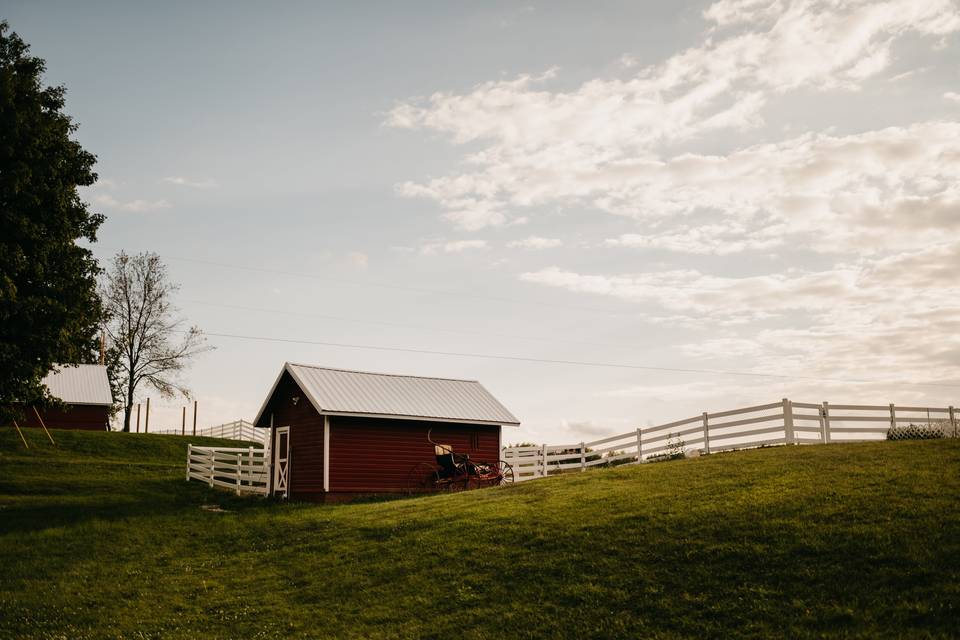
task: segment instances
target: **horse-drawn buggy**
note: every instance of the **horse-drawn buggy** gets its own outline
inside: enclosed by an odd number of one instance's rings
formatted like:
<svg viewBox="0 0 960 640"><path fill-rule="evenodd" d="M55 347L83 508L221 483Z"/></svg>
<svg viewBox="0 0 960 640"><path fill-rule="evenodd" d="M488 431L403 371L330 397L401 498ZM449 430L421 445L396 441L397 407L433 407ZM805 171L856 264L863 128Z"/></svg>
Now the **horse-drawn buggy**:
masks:
<svg viewBox="0 0 960 640"><path fill-rule="evenodd" d="M427 439L434 447L435 463L420 462L411 469L408 478L408 491L412 493L436 491L459 491L476 488L490 487L514 482L514 472L510 464L500 460L473 461L468 454L455 452L451 445L434 442L431 437L432 432L428 431Z"/></svg>

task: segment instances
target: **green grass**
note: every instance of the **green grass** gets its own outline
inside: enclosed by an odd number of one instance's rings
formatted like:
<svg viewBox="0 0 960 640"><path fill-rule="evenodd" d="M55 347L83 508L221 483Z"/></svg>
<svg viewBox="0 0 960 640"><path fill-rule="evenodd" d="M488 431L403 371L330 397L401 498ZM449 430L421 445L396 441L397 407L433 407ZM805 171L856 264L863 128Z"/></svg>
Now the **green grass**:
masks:
<svg viewBox="0 0 960 640"><path fill-rule="evenodd" d="M55 431L56 450L31 431L32 449L24 452L11 429L0 431L0 638L417 638L886 636L951 637L960 630L960 441L889 442L766 449L563 476L500 489L363 504L328 506L279 503L233 496L184 479L185 438ZM213 502L227 513L201 510Z"/></svg>

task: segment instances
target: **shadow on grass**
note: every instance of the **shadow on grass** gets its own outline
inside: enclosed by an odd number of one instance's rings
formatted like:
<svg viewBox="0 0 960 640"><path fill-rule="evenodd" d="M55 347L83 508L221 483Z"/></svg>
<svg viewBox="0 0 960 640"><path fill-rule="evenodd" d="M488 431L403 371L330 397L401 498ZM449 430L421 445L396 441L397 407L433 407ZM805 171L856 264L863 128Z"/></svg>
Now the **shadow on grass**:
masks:
<svg viewBox="0 0 960 640"><path fill-rule="evenodd" d="M51 529L79 525L95 520L109 522L145 517L191 515L202 512L202 505L217 505L223 510L222 515L252 512L274 505L278 501L251 496L239 496L202 485L173 479L159 480L141 480L118 491L112 491L106 486L94 502L83 496L72 501L69 487L64 487L59 491L52 491L48 486L32 492L28 495L45 497L64 496L64 500L51 501L45 504L9 504L0 509L0 534L40 532Z"/></svg>

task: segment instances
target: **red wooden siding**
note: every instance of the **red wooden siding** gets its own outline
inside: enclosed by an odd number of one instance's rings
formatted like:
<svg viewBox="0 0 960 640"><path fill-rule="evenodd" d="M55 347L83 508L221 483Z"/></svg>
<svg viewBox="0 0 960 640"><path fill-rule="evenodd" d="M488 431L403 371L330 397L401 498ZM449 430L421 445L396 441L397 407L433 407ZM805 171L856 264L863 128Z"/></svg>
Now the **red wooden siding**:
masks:
<svg viewBox="0 0 960 640"><path fill-rule="evenodd" d="M323 418L312 405L307 397L288 373L284 373L257 427L268 427L272 413L274 427L290 426L289 491L292 495L322 493L323 487L324 444L323 439ZM295 405L293 397L300 398Z"/></svg>
<svg viewBox="0 0 960 640"><path fill-rule="evenodd" d="M425 421L330 416L330 492L393 492L406 490L409 472L419 462L435 463L433 446L427 440L428 429L433 429L432 438L438 443L451 445L455 452L469 454L472 460L498 460L499 454L500 426L429 422Z"/></svg>
<svg viewBox="0 0 960 640"><path fill-rule="evenodd" d="M109 418L109 407L97 405L67 405L67 409L60 409L52 408L38 409L46 427L53 429L94 430L103 431L107 429ZM29 427L40 427L40 423L34 413L33 409L28 407L25 411L24 421L19 425Z"/></svg>

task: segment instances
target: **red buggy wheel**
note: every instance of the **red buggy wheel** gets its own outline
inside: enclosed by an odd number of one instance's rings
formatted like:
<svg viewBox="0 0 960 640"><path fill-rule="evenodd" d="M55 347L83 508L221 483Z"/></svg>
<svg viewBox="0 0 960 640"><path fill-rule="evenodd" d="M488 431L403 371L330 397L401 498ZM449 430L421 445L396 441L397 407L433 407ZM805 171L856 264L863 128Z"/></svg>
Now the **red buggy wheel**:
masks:
<svg viewBox="0 0 960 640"><path fill-rule="evenodd" d="M407 485L407 494L422 493L436 491L441 488L439 475L436 466L424 462L420 462L412 468L408 474Z"/></svg>

